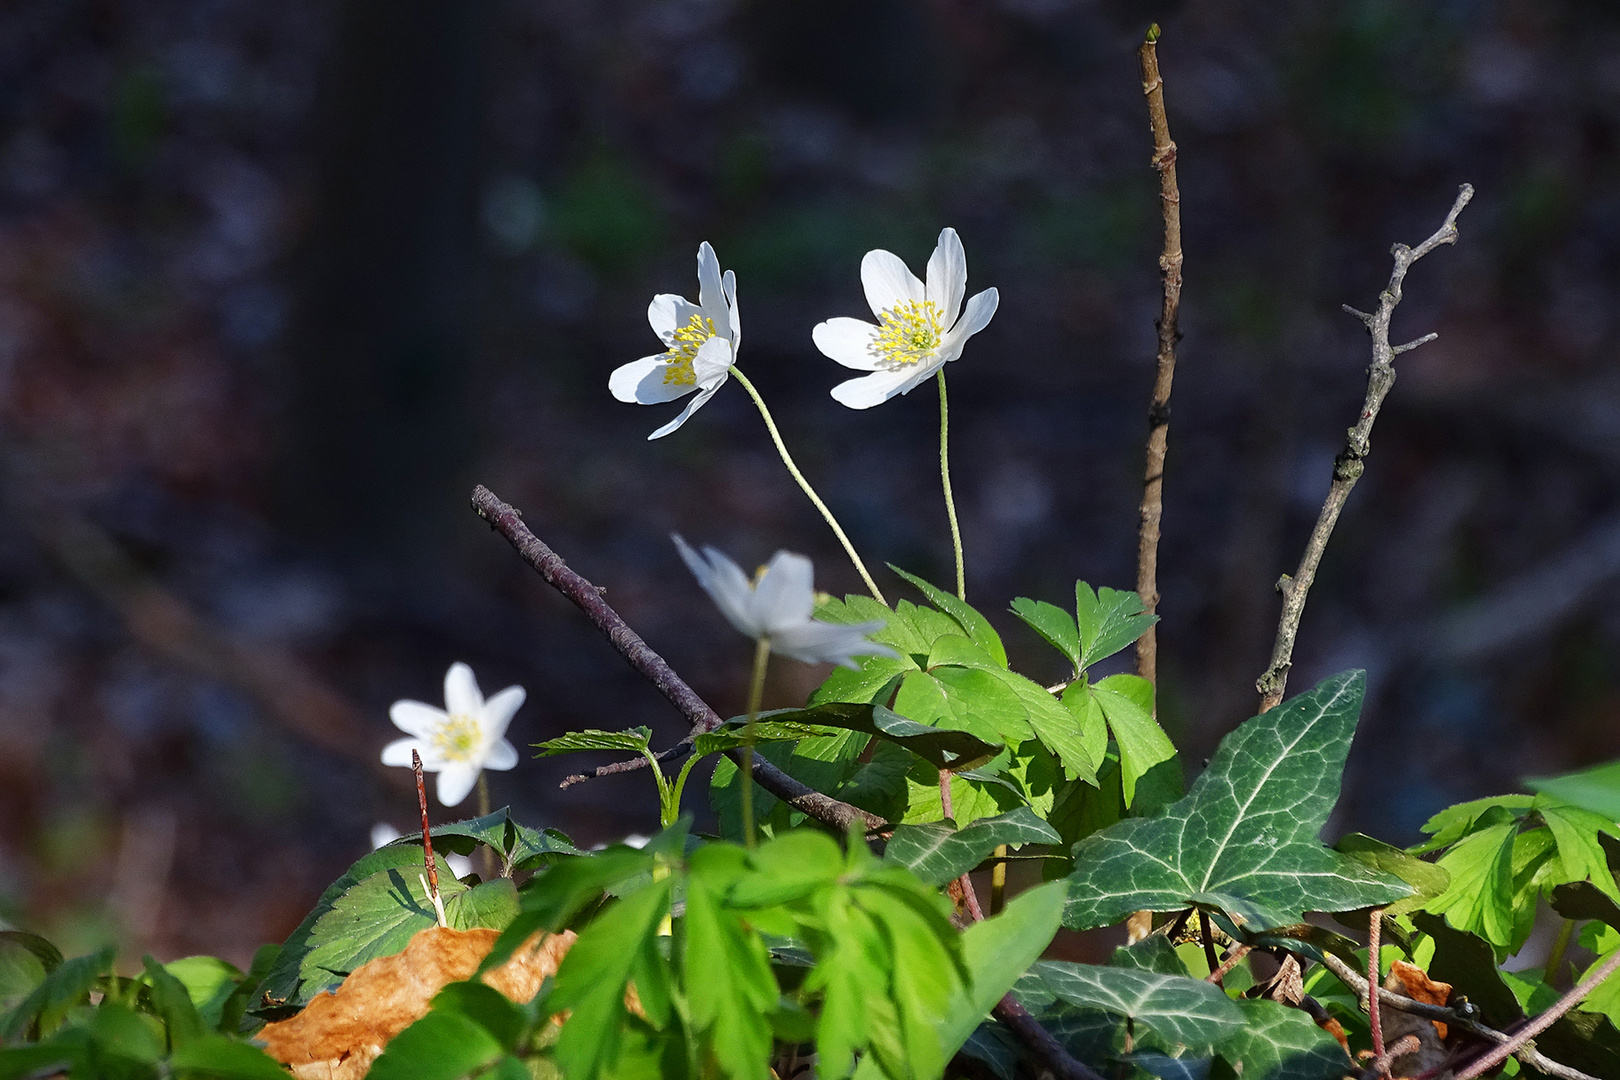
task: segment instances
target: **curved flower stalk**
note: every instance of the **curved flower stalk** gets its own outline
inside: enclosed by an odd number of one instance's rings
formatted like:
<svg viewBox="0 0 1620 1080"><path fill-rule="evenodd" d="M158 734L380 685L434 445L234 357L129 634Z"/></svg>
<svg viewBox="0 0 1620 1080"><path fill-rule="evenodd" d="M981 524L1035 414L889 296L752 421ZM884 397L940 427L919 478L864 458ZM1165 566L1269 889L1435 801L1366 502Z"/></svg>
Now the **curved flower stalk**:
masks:
<svg viewBox="0 0 1620 1080"><path fill-rule="evenodd" d="M768 659L772 652L808 663L826 662L856 668L852 656L869 654L894 658L899 655L889 646L869 641L867 636L883 628L883 620L843 625L813 619L815 601L812 561L801 555L779 550L752 581L734 561L710 546L698 554L676 533L672 537L684 561L728 621L740 632L757 642L749 694L742 767L741 806L745 843L751 849L755 843L752 795L752 767L755 723L761 706Z"/></svg>
<svg viewBox="0 0 1620 1080"><path fill-rule="evenodd" d="M511 720L527 696L522 686L511 686L485 700L470 666L456 661L445 675L443 709L413 700L397 700L389 710L393 723L410 737L391 742L381 753L383 765L412 767L411 751L419 753L425 771L437 773L436 794L441 804L450 808L463 802L476 785L480 790L480 814L489 814L487 790L482 774L483 769L510 770L518 763L517 751L504 737Z"/></svg>
<svg viewBox="0 0 1620 1080"><path fill-rule="evenodd" d="M848 368L871 373L840 384L830 392L837 401L853 409L866 409L912 390L960 355L967 340L987 325L998 307L999 293L994 287L976 294L963 305L967 273L964 248L954 228L943 229L926 268L926 282L919 280L896 254L881 249L869 251L862 260L861 275L866 298L879 323L841 316L819 323L812 331L813 342L824 355Z"/></svg>
<svg viewBox="0 0 1620 1080"><path fill-rule="evenodd" d="M959 357L967 340L987 325L997 309L1000 294L994 287L976 294L963 304L967 275L965 252L955 229L943 228L926 267L926 281L919 281L900 258L884 249L870 250L862 260L861 275L867 301L878 321L877 325L850 317L833 318L815 326L811 337L822 353L838 363L870 374L843 382L830 391L835 400L853 409L865 409L911 391L932 375L937 377L940 405L940 452L941 476L956 563L957 595L965 601L965 565L948 464L948 405L943 365Z"/></svg>
<svg viewBox="0 0 1620 1080"><path fill-rule="evenodd" d="M666 346L666 352L633 361L614 370L608 384L615 398L626 403L657 404L696 394L676 418L648 435L649 441L674 432L711 398L727 380L740 343L740 321L737 307L735 277L732 271L721 272L716 254L706 240L698 250L699 302L695 305L676 294L657 294L649 305L648 317L652 330Z"/></svg>

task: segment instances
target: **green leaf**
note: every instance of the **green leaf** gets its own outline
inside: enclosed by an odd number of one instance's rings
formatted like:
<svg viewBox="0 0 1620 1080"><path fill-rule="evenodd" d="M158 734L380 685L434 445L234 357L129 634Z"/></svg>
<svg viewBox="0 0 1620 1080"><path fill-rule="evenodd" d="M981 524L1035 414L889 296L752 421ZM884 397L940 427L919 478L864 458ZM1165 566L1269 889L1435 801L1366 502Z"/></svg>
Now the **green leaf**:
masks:
<svg viewBox="0 0 1620 1080"><path fill-rule="evenodd" d="M1004 685L1017 696L1026 713L1026 720L1041 743L1058 757L1067 778L1093 781L1104 759L1107 741L1106 730L1100 715L1090 722L1077 716L1042 686L1012 672L1002 672L997 674Z"/></svg>
<svg viewBox="0 0 1620 1080"><path fill-rule="evenodd" d="M340 895L316 923L308 939L308 947L298 967L297 995L304 1003L323 991L334 990L350 972L369 960L402 952L416 933L437 924L436 914L421 880L421 863L409 867L384 870L369 876ZM436 855L440 896L447 906L466 889L454 876L442 859Z"/></svg>
<svg viewBox="0 0 1620 1080"><path fill-rule="evenodd" d="M1620 829L1615 822L1592 812L1544 796L1537 799L1536 808L1556 842L1561 872L1559 885L1565 882L1588 881L1616 901L1620 901L1620 891L1608 866L1606 854L1599 840L1600 833L1620 837Z"/></svg>
<svg viewBox="0 0 1620 1080"><path fill-rule="evenodd" d="M1504 982L1499 971L1496 953L1491 944L1473 933L1453 928L1440 916L1419 910L1409 915L1413 925L1433 940L1434 952L1427 969L1432 979L1452 983L1455 990L1479 1008L1486 1024L1500 1030L1525 1018L1514 993Z"/></svg>
<svg viewBox="0 0 1620 1080"><path fill-rule="evenodd" d="M1523 781L1525 786L1536 792L1553 796L1567 803L1597 814L1611 822L1620 820L1620 760L1557 777L1530 778Z"/></svg>
<svg viewBox="0 0 1620 1080"><path fill-rule="evenodd" d="M845 870L846 860L836 841L826 834L811 830L795 830L764 843L747 858L755 872L737 882L730 890L729 903L738 907L759 908L790 903L801 900L838 879Z"/></svg>
<svg viewBox="0 0 1620 1080"><path fill-rule="evenodd" d="M1199 979L1128 968L1043 961L1029 969L1039 976L1055 997L1076 1006L1099 1009L1129 1018L1171 1044L1204 1053L1244 1027L1244 1018L1233 1001L1218 987Z"/></svg>
<svg viewBox="0 0 1620 1080"><path fill-rule="evenodd" d="M27 931L15 930L0 930L0 953L15 949L32 955L38 960L41 968L47 975L63 962L63 956L54 944L44 937Z"/></svg>
<svg viewBox="0 0 1620 1080"><path fill-rule="evenodd" d="M531 869L558 857L584 854L557 830L540 831L520 823L511 817L510 808L504 807L484 817L436 826L430 832L437 850L444 849L468 856L479 843L488 846L501 855L506 875L518 869ZM392 843L402 845L414 843L420 849L419 839L405 835Z"/></svg>
<svg viewBox="0 0 1620 1080"><path fill-rule="evenodd" d="M1188 976L1190 973L1169 938L1161 934L1151 934L1135 943L1117 948L1108 961L1109 966L1146 971L1164 975Z"/></svg>
<svg viewBox="0 0 1620 1080"><path fill-rule="evenodd" d="M1223 1063L1242 1080L1339 1080L1354 1069L1353 1062L1335 1040L1302 1011L1267 1000L1248 1000L1234 1003L1243 1015L1245 1027L1227 1039L1218 1050Z"/></svg>
<svg viewBox="0 0 1620 1080"><path fill-rule="evenodd" d="M723 1075L739 1078L767 1078L773 1031L767 1014L774 1010L779 993L762 940L723 901L723 893L744 870L745 852L727 845L708 845L692 854L687 888L683 960L690 1024L706 1057L712 1058Z"/></svg>
<svg viewBox="0 0 1620 1080"><path fill-rule="evenodd" d="M0 931L0 1017L9 1012L30 994L61 961L61 954L45 939L24 931Z"/></svg>
<svg viewBox="0 0 1620 1080"><path fill-rule="evenodd" d="M1413 895L1389 905L1384 912L1391 917L1407 913L1444 892L1450 883L1449 873L1437 865L1416 857L1401 849L1360 833L1348 833L1334 845L1336 850L1373 868L1400 878L1414 889Z"/></svg>
<svg viewBox="0 0 1620 1080"><path fill-rule="evenodd" d="M231 992L222 1005L216 1029L226 1033L234 1033L242 1029L247 1010L260 996L260 988L279 957L283 946L273 943L260 946L254 953L248 973ZM206 1019L210 1012L205 1006L198 1006ZM257 1019L247 1022L257 1026ZM184 983L187 977L178 975Z"/></svg>
<svg viewBox="0 0 1620 1080"><path fill-rule="evenodd" d="M700 756L722 752L743 746L747 741L747 716L729 718L717 730L697 735L694 740L693 751ZM753 740L756 744L827 737L835 733L823 727L756 718Z"/></svg>
<svg viewBox="0 0 1620 1080"><path fill-rule="evenodd" d="M1011 610L1050 644L1070 660L1077 672L1081 666L1081 646L1079 632L1074 617L1060 608L1047 602L1018 597L1011 602Z"/></svg>
<svg viewBox="0 0 1620 1080"><path fill-rule="evenodd" d="M1481 799L1453 805L1437 813L1421 827L1421 831L1434 834L1430 840L1411 849L1411 853L1420 855L1449 846L1468 833L1480 828L1520 820L1529 813L1534 801L1534 796L1514 794Z"/></svg>
<svg viewBox="0 0 1620 1080"><path fill-rule="evenodd" d="M288 1074L281 1065L262 1050L248 1043L216 1034L206 1034L175 1050L169 1060L169 1065L181 1080L285 1080Z"/></svg>
<svg viewBox="0 0 1620 1080"><path fill-rule="evenodd" d="M1318 836L1334 804L1364 691L1364 673L1353 672L1328 679L1313 690L1243 724L1223 740L1211 764L1185 797L1155 817L1124 820L1077 843L1065 924L1079 930L1117 922L1136 910L1170 911L1190 906L1203 896L1237 898L1256 911L1272 911L1290 923L1301 921L1303 911L1341 911L1390 903L1411 892L1403 882L1320 845ZM1168 852L1180 852L1179 860L1166 860Z"/></svg>
<svg viewBox="0 0 1620 1080"><path fill-rule="evenodd" d="M431 1010L392 1039L383 1054L371 1065L367 1080L458 1080L497 1061L505 1054L501 1042L485 1027L459 1012Z"/></svg>
<svg viewBox="0 0 1620 1080"><path fill-rule="evenodd" d="M976 771L950 774L950 786L954 821L965 824L1008 811L1024 803L1024 797L1016 784L1002 776ZM938 772L926 763L919 761L907 776L907 805L902 824L913 825L943 821Z"/></svg>
<svg viewBox="0 0 1620 1080"><path fill-rule="evenodd" d="M316 924L331 911L334 903L362 880L384 870L398 869L406 873L422 868L424 863L420 846L390 844L367 854L355 863L323 892L311 912L286 940L261 987L261 1001L253 1011L266 1019L281 1019L301 1009L314 994L301 988L305 975L305 961L313 944L312 937ZM322 985L337 985L321 979Z"/></svg>
<svg viewBox="0 0 1620 1080"><path fill-rule="evenodd" d="M73 1007L84 1001L99 979L111 970L116 951L114 947L109 946L94 953L62 961L0 1021L0 1043L15 1043L31 1032L38 1038L50 1034Z"/></svg>
<svg viewBox="0 0 1620 1080"><path fill-rule="evenodd" d="M1137 781L1156 766L1175 757L1177 750L1154 718L1153 684L1138 676L1120 673L1090 684L1090 692L1097 701L1113 735L1119 752L1125 806L1132 806Z"/></svg>
<svg viewBox="0 0 1620 1080"><path fill-rule="evenodd" d="M465 890L445 901L446 918L452 929L463 930L482 927L503 930L514 920L521 909L517 890L511 879L500 877Z"/></svg>
<svg viewBox="0 0 1620 1080"><path fill-rule="evenodd" d="M1551 903L1555 911L1566 919L1577 920L1596 920L1620 931L1620 906L1605 892L1598 889L1589 882L1575 882L1558 885L1551 893Z"/></svg>
<svg viewBox="0 0 1620 1080"><path fill-rule="evenodd" d="M611 751L629 753L642 753L648 751L652 733L649 727L643 726L618 732L610 732L592 729L568 733L560 737L531 745L538 751L534 757L541 758L568 753L590 751Z"/></svg>
<svg viewBox="0 0 1620 1080"><path fill-rule="evenodd" d="M1017 846L1029 843L1060 844L1061 839L1055 830L1026 807L1018 807L1000 816L979 819L957 831L944 824L902 825L895 829L885 850L884 861L905 867L926 883L938 886L956 878L974 868L990 852L999 845Z"/></svg>
<svg viewBox="0 0 1620 1080"><path fill-rule="evenodd" d="M1094 592L1084 581L1076 581L1076 618L1081 644L1080 667L1083 671L1103 659L1129 646L1159 620L1157 614L1148 614L1137 593L1103 587Z"/></svg>
<svg viewBox="0 0 1620 1080"><path fill-rule="evenodd" d="M948 1059L969 1037L995 1005L1048 946L1060 925L1067 888L1063 882L1050 882L1028 890L1013 898L1000 914L972 924L961 935L962 961L971 975L971 982L953 998L948 1013L937 1029L943 1055Z"/></svg>
<svg viewBox="0 0 1620 1080"><path fill-rule="evenodd" d="M1019 743L1031 737L1026 708L1018 695L990 670L946 666L927 672L912 672L903 679L894 702L894 713L930 726L950 728L968 732L989 744Z"/></svg>
<svg viewBox="0 0 1620 1080"><path fill-rule="evenodd" d="M803 710L780 710L762 713L760 720L829 727L858 732L896 743L927 761L937 769L961 770L973 768L994 758L1002 749L1001 745L986 741L965 730L953 727L932 727L917 723L882 706L831 704Z"/></svg>
<svg viewBox="0 0 1620 1080"><path fill-rule="evenodd" d="M219 1030L223 1019L225 1007L238 986L246 977L239 969L225 961L211 956L192 956L178 959L162 966L168 974L179 980L204 1024L210 1030Z"/></svg>
<svg viewBox="0 0 1620 1080"><path fill-rule="evenodd" d="M616 845L601 852L559 863L533 878L520 895L521 911L499 936L480 966L480 973L502 964L538 930L557 931L562 929L587 905L601 897L605 891L648 872L653 864L653 855L645 850Z"/></svg>
<svg viewBox="0 0 1620 1080"><path fill-rule="evenodd" d="M1007 668L1008 659L1000 637L983 615L964 601L890 564L890 569L924 593L934 605L954 618L972 642L991 656L999 667Z"/></svg>
<svg viewBox="0 0 1620 1080"><path fill-rule="evenodd" d="M193 1002L185 985L148 955L142 958L145 973L150 985L150 994L154 1013L165 1023L170 1049L178 1049L203 1036L207 1029Z"/></svg>
<svg viewBox="0 0 1620 1080"><path fill-rule="evenodd" d="M457 1013L477 1023L489 1032L508 1052L516 1047L529 1023L525 1010L496 989L476 980L446 984L432 1000L432 1010Z"/></svg>
<svg viewBox="0 0 1620 1080"><path fill-rule="evenodd" d="M1425 910L1444 916L1449 924L1457 929L1476 933L1499 948L1506 948L1514 937L1514 901L1513 856L1518 824L1510 822L1469 834L1456 842L1436 864L1448 873L1450 882L1446 891L1423 904Z"/></svg>

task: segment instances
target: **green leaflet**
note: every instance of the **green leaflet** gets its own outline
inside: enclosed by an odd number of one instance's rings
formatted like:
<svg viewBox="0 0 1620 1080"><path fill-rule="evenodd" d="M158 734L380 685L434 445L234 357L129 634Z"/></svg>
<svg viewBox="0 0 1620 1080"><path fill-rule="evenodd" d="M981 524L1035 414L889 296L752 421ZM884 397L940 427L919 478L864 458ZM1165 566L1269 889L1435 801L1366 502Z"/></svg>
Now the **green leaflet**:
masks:
<svg viewBox="0 0 1620 1080"><path fill-rule="evenodd" d="M1097 662L1131 645L1158 620L1158 615L1148 614L1137 593L1104 587L1094 591L1085 581L1076 581L1076 611L1073 617L1053 605L1020 597L1012 601L1012 610L1046 640L1071 660L1077 676Z"/></svg>
<svg viewBox="0 0 1620 1080"><path fill-rule="evenodd" d="M1364 691L1364 675L1356 671L1328 679L1313 690L1243 724L1224 739L1210 765L1187 796L1154 817L1124 820L1077 843L1065 924L1078 929L1110 924L1137 910L1170 911L1207 899L1225 906L1239 902L1255 917L1299 922L1304 911L1341 911L1389 903L1412 891L1403 882L1322 846L1317 836L1333 806ZM1165 861L1167 852L1179 853L1178 862Z"/></svg>
<svg viewBox="0 0 1620 1080"><path fill-rule="evenodd" d="M1524 779L1524 785L1534 791L1551 796L1577 807L1595 813L1612 822L1620 819L1620 761L1614 761L1558 777Z"/></svg>
<svg viewBox="0 0 1620 1080"><path fill-rule="evenodd" d="M484 817L436 826L429 833L435 841L435 850L447 850L468 856L478 844L488 845L501 856L503 870L507 875L516 870L532 869L560 857L583 854L565 835L555 829L539 830L519 823L512 818L509 807L503 807ZM395 840L394 844L412 845L414 839L408 835ZM419 839L414 846L420 851Z"/></svg>
<svg viewBox="0 0 1620 1080"><path fill-rule="evenodd" d="M1090 684L1083 676L1065 690L1062 703L1084 722L1094 715L1101 714L1114 738L1121 767L1121 779L1125 806L1130 807L1134 801L1137 781L1158 766L1175 758L1175 747L1154 718L1153 686L1136 675L1118 674Z"/></svg>

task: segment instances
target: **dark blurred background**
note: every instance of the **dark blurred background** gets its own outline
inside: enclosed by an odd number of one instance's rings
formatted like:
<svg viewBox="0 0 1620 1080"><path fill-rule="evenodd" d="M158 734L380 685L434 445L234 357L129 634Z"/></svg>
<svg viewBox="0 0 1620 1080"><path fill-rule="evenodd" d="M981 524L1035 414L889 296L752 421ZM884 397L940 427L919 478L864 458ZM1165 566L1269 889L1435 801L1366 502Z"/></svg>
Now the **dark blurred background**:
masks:
<svg viewBox="0 0 1620 1080"><path fill-rule="evenodd" d="M1335 827L1408 842L1439 805L1619 754L1620 380L1611 359L1620 325L1620 10L1597 1L959 0L395 0L33 0L0 9L0 916L80 948L110 936L165 957L207 950L243 963L257 943L283 937L382 820L409 828L416 812L403 772L376 765L394 698L438 701L445 667L468 660L489 693L516 681L530 693L509 734L519 747L576 727L654 726L662 744L682 733L681 719L467 509L475 481L505 497L723 712L740 710L749 652L697 589L666 538L673 529L757 563L784 546L813 555L823 588L858 591L856 575L773 454L756 413L734 384L667 440L644 437L679 408L619 405L605 390L613 367L658 350L643 314L653 292L695 293L693 252L707 238L738 277L747 335L741 360L867 559L950 579L930 391L854 414L826 395L847 374L811 347L809 328L829 315L865 315L857 264L880 245L920 268L943 224L963 234L974 288L1000 287L1001 311L952 368L954 465L973 599L996 619L1024 670L1055 679L1059 662L1004 610L1015 594L1066 602L1075 578L1130 588L1158 288L1160 221L1134 46L1156 19L1183 194L1187 278L1161 552L1162 718L1195 766L1254 706L1277 615L1273 581L1294 565L1364 391L1367 337L1339 304L1371 308L1390 271L1389 244L1428 236L1466 180L1478 188L1459 242L1416 266L1395 323L1397 341L1438 330L1440 340L1408 355L1306 612L1291 690L1350 665L1369 668L1372 690ZM582 760L531 762L491 777L496 802L592 843L656 825L644 774L557 791ZM821 672L778 665L769 704L796 704Z"/></svg>

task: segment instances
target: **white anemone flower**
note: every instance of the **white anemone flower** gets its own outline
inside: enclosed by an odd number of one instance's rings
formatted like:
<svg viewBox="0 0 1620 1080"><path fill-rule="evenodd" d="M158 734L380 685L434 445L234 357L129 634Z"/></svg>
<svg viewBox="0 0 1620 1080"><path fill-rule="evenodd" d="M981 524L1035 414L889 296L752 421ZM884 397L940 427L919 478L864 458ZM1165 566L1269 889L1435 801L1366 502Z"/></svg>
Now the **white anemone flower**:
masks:
<svg viewBox="0 0 1620 1080"><path fill-rule="evenodd" d="M410 737L394 741L382 750L383 765L412 767L411 751L419 753L425 771L437 773L436 797L447 808L461 804L474 787L482 769L510 770L518 763L517 751L504 737L512 718L525 699L525 688L513 685L485 699L469 666L458 661L449 668L444 683L445 709L412 700L395 701L390 710L391 720Z"/></svg>
<svg viewBox="0 0 1620 1080"><path fill-rule="evenodd" d="M883 249L869 251L862 260L861 275L867 301L879 324L841 316L818 324L812 331L813 341L822 353L845 367L872 373L840 384L830 392L837 401L853 409L865 409L911 391L947 363L958 358L967 339L985 327L997 309L999 295L995 287L974 295L963 305L967 275L965 251L954 228L944 228L926 267L926 282L919 281L899 257Z"/></svg>
<svg viewBox="0 0 1620 1080"><path fill-rule="evenodd" d="M697 553L678 535L672 536L684 561L730 623L743 634L756 640L767 639L772 652L808 663L826 662L856 669L852 656L865 654L898 657L893 648L866 640L868 635L884 628L883 620L851 624L836 624L814 619L813 567L808 557L779 550L755 580L751 580L734 561L710 546Z"/></svg>
<svg viewBox="0 0 1620 1080"><path fill-rule="evenodd" d="M696 392L695 396L675 419L651 433L649 441L673 432L709 400L726 381L741 341L734 272L721 273L714 249L705 240L698 250L699 302L695 305L675 293L654 296L647 313L652 330L666 346L666 352L627 363L610 375L609 389L617 400L628 403L659 404Z"/></svg>

